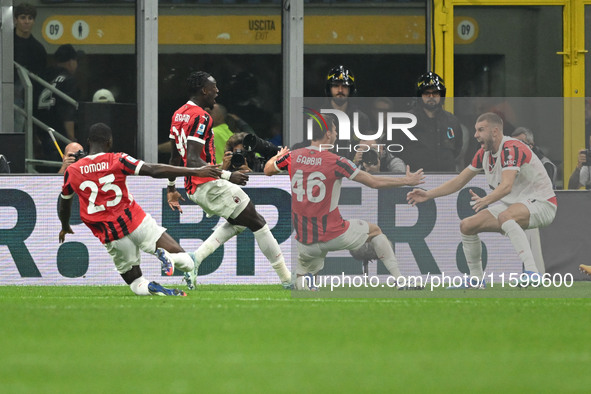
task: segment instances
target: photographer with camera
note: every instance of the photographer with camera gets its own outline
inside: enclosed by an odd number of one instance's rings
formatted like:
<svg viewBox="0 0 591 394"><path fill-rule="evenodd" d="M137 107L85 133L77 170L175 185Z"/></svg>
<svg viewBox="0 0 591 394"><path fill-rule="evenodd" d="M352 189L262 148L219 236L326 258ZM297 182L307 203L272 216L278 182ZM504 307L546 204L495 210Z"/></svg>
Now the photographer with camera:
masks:
<svg viewBox="0 0 591 394"><path fill-rule="evenodd" d="M275 155L280 149L270 142L260 139L255 134L244 133L237 133L230 137L227 142L222 167L222 169L231 171L242 170L247 170L253 172L263 172L264 166L267 160Z"/></svg>
<svg viewBox="0 0 591 394"><path fill-rule="evenodd" d="M64 151L63 162L61 168L59 169L58 174L63 174L68 166L75 162L80 158L84 156L84 151L82 145L76 142L72 142L65 147Z"/></svg>
<svg viewBox="0 0 591 394"><path fill-rule="evenodd" d="M244 170L252 173L252 170L248 163L245 150L243 145L243 141L247 133L243 132L234 134L227 140L222 163L222 169L231 171Z"/></svg>
<svg viewBox="0 0 591 394"><path fill-rule="evenodd" d="M576 167L569 179L568 185L568 189L578 189L584 187L587 189L591 189L591 173L590 169L591 163L591 151L587 149L580 149L578 156L578 162Z"/></svg>
<svg viewBox="0 0 591 394"><path fill-rule="evenodd" d="M406 166L403 160L395 156L387 150L385 145L380 138L379 140L361 140L358 145L359 150L355 155L353 160L355 164L363 170L370 173L376 173L380 172L389 173L406 173Z"/></svg>

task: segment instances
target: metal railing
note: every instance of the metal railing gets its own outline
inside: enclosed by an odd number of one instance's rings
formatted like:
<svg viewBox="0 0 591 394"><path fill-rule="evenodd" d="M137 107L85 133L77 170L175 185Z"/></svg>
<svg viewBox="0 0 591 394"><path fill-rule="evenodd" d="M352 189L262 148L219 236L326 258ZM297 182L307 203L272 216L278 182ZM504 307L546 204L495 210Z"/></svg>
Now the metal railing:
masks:
<svg viewBox="0 0 591 394"><path fill-rule="evenodd" d="M42 165L59 168L63 163L59 161L40 160L34 158L34 150L33 145L34 137L33 130L33 125L37 126L49 133L53 141L58 140L66 144L72 143L72 141L38 119L33 116L33 87L31 79L53 92L57 96L62 99L67 103L78 109L78 102L58 89L16 62L14 62L20 80L24 87L24 109L15 104L14 107L15 111L24 116L26 120L25 125L25 171L36 173L34 165Z"/></svg>

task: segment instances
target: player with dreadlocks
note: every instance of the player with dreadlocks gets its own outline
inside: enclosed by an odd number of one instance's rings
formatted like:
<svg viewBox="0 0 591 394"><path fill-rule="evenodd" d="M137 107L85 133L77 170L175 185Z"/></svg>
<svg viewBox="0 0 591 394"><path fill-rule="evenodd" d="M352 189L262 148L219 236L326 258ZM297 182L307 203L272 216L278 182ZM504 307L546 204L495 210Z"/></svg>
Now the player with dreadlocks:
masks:
<svg viewBox="0 0 591 394"><path fill-rule="evenodd" d="M242 171L222 171L221 179L189 177L185 177L185 189L189 198L203 209L208 216L218 215L225 218L227 222L217 228L213 233L194 253L195 269L184 276L189 289L194 289L198 268L202 261L228 240L248 228L252 231L260 249L276 272L285 288L291 287L291 272L287 269L283 254L277 241L272 234L265 220L257 211L247 195L238 185L245 185L249 177ZM206 111L212 109L219 91L215 79L208 72L198 71L190 74L187 80L190 100L174 113L171 124L170 135L172 150L170 164L189 167L215 164L215 153L212 116ZM169 178L167 198L171 208L183 212L178 200L182 198L175 188L174 178Z"/></svg>

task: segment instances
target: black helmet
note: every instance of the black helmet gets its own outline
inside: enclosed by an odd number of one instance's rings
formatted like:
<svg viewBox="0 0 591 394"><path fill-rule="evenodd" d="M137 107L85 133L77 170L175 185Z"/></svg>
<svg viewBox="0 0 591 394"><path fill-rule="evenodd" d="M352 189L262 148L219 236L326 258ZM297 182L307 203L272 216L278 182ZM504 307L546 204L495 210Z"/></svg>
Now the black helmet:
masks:
<svg viewBox="0 0 591 394"><path fill-rule="evenodd" d="M330 89L334 82L341 82L346 86L350 86L350 94L351 96L355 95L357 91L355 83L355 78L353 74L349 69L342 65L339 65L332 68L329 72L326 78L325 93L327 97L331 97L331 91Z"/></svg>
<svg viewBox="0 0 591 394"><path fill-rule="evenodd" d="M446 93L446 88L443 79L437 74L432 72L428 72L420 77L417 82L416 87L417 85L417 97L422 96L423 92L429 88L433 88L437 89L440 93L441 97L445 97Z"/></svg>

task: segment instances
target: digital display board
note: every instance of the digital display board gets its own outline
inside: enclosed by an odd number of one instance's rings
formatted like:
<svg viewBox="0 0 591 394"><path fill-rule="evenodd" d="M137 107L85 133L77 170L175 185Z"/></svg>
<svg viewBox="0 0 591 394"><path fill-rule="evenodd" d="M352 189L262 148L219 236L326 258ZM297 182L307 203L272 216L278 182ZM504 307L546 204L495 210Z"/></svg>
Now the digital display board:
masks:
<svg viewBox="0 0 591 394"><path fill-rule="evenodd" d="M58 197L61 191L62 178L58 176L0 176L0 285L107 285L123 283L103 245L79 219L78 204L74 204L71 222L74 234L67 236L65 243L59 245L58 236L61 226L57 214ZM478 175L460 192L413 207L406 203L406 194L411 188L373 190L350 180L343 181L340 203L341 214L346 219L358 218L378 224L393 244L403 275L449 274L459 275L466 270L461 244L459 225L461 219L472 214L468 189L482 193L490 191L483 176ZM182 214L172 211L166 201L166 181L144 177L128 177L128 186L136 201L188 251L194 251L224 220L217 217L207 218L200 207L188 200L184 202ZM251 232L247 230L222 246L201 265L198 284L268 284L279 283L277 276L259 249ZM285 175L273 176L251 175L248 184L244 189L265 219L282 248L288 267L296 261L291 222L290 178ZM486 273L521 272L521 263L507 238L496 233L485 233L480 235L483 243L483 258ZM357 272L356 263L347 251L329 253L324 275ZM143 252L141 267L145 277L169 285L181 283L181 276L161 276L159 260ZM430 190L454 176L450 174L429 174L423 187ZM370 265L371 274L388 274L380 263ZM178 179L177 186L182 187L182 180Z"/></svg>

